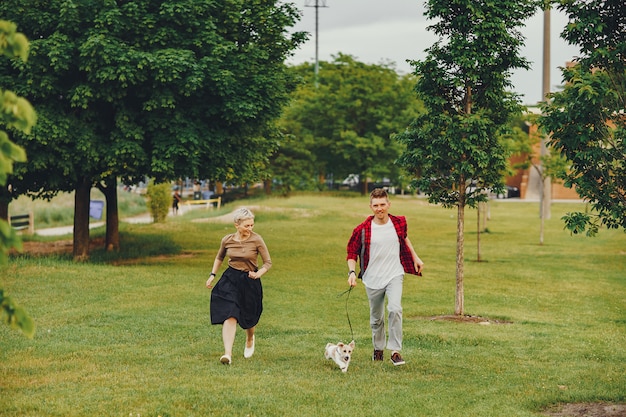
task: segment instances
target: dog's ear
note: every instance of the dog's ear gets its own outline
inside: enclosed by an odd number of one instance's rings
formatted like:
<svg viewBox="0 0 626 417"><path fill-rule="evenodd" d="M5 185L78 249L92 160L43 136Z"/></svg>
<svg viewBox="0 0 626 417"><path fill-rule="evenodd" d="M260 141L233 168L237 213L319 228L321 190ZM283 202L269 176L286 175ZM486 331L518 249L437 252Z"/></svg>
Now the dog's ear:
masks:
<svg viewBox="0 0 626 417"><path fill-rule="evenodd" d="M344 347L344 343L340 342L338 342L337 345L339 348L343 348Z"/></svg>
<svg viewBox="0 0 626 417"><path fill-rule="evenodd" d="M355 346L355 342L356 341L352 340L349 345L350 347L354 348Z"/></svg>

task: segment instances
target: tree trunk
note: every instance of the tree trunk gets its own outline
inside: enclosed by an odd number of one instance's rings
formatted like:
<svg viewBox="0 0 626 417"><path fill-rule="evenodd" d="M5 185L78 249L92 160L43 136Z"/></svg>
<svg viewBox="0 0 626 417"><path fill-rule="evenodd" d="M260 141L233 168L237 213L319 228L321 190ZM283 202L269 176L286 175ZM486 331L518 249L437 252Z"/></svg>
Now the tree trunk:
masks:
<svg viewBox="0 0 626 417"><path fill-rule="evenodd" d="M464 315L464 204L459 204L457 208L457 242L456 265L456 285L455 308L455 315Z"/></svg>
<svg viewBox="0 0 626 417"><path fill-rule="evenodd" d="M9 216L9 205L12 200L12 196L7 187L0 187L0 218L8 222Z"/></svg>
<svg viewBox="0 0 626 417"><path fill-rule="evenodd" d="M481 262L481 217L482 203L479 202L477 208L477 262Z"/></svg>
<svg viewBox="0 0 626 417"><path fill-rule="evenodd" d="M106 179L104 184L99 184L98 187L105 197L106 201L106 226L105 249L107 252L118 251L120 247L119 228L118 196L117 193L117 177L110 177Z"/></svg>
<svg viewBox="0 0 626 417"><path fill-rule="evenodd" d="M86 178L82 178L76 186L75 195L74 220L73 247L73 255L74 261L80 262L85 261L89 258L89 216L90 196L91 184L90 180Z"/></svg>
<svg viewBox="0 0 626 417"><path fill-rule="evenodd" d="M456 265L456 282L455 305L455 315L464 315L464 219L466 200L466 179L462 174L459 181L459 196L457 210L457 242ZM470 86L466 86L465 105L465 111L468 116L472 113L472 90Z"/></svg>
<svg viewBox="0 0 626 417"><path fill-rule="evenodd" d="M8 221L8 211L9 203L3 199L0 199L0 219L7 221Z"/></svg>
<svg viewBox="0 0 626 417"><path fill-rule="evenodd" d="M367 195L368 193L368 181L367 177L364 173L360 173L362 174L359 174L359 184L361 191L361 195Z"/></svg>

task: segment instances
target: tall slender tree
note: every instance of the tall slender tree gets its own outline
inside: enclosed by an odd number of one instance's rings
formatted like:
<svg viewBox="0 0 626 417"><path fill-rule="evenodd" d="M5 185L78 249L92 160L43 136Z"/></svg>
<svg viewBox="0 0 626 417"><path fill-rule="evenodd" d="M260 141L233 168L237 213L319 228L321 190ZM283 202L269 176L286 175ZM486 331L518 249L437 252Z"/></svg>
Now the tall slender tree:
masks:
<svg viewBox="0 0 626 417"><path fill-rule="evenodd" d="M503 186L503 177L507 164L507 153L498 138L508 127L510 118L522 111L518 97L509 92L511 71L517 68L528 68L528 62L518 53L524 39L519 30L523 23L537 8L537 2L524 0L444 0L428 0L425 15L436 22L428 28L440 38L427 50L427 57L422 61L413 61L418 80L416 89L419 97L424 101L428 113L417 118L398 138L407 148L399 162L415 175L414 186L427 194L430 202L457 209L456 275L455 314L464 315L464 227L466 206L475 207L478 202L486 200L488 188L499 193Z"/></svg>

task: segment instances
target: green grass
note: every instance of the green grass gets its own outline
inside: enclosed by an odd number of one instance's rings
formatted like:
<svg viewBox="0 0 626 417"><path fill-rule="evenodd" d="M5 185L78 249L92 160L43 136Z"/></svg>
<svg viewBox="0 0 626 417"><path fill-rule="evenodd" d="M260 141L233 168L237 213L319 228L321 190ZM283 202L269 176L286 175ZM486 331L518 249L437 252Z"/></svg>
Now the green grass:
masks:
<svg viewBox="0 0 626 417"><path fill-rule="evenodd" d="M553 204L551 220L547 221L544 246L539 246L538 204L493 201L488 233L482 235L482 262L476 262L475 210L467 210L465 282L465 313L512 322L487 325L428 320L430 316L450 314L454 311L456 218L453 211L429 205L418 199L393 197L391 212L408 216L410 236L426 266L423 278L406 277L403 301L405 366L393 367L386 354L385 363L372 363L367 300L361 283L351 294L347 304L357 346L346 375L323 356L324 344L352 338L346 315L346 281L345 244L353 227L368 214L367 198L300 196L287 199L252 200L257 216L255 229L267 241L275 267L263 278L265 309L257 332L257 350L253 359L243 360L244 333L238 330L234 362L229 368L218 363L222 352L221 327L209 325L209 290L203 288L222 235L235 230L231 224L201 221L231 211L233 204L219 210L196 210L158 225L122 225L122 252L115 258L96 250L91 264L75 264L64 258L14 258L2 280L3 288L31 312L39 328L33 341L4 326L0 326L0 416L345 416L538 416L543 407L560 402L626 402L626 233L602 230L597 238L571 237L559 219L567 211L583 208L580 204Z"/></svg>

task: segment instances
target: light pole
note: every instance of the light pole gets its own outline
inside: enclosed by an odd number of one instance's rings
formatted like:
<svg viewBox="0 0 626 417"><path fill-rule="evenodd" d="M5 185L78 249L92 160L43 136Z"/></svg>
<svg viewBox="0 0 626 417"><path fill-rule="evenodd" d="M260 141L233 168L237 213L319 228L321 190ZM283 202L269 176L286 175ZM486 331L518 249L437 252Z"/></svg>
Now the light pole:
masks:
<svg viewBox="0 0 626 417"><path fill-rule="evenodd" d="M319 50L319 42L318 38L319 26L319 7L326 7L326 0L307 0L305 3L305 7L315 7L315 66L314 72L315 88L318 84L319 60L318 54Z"/></svg>

